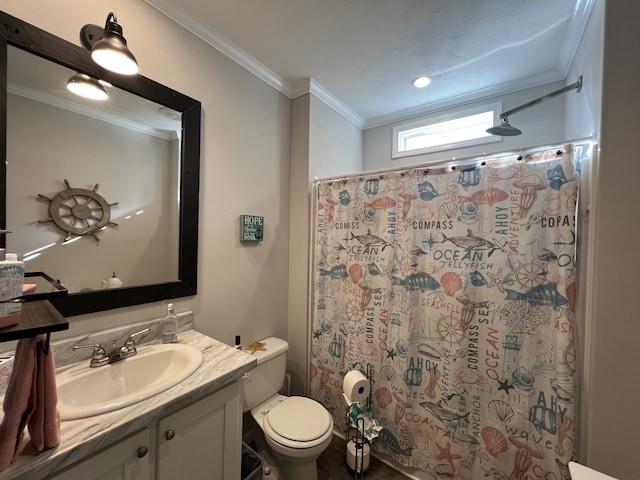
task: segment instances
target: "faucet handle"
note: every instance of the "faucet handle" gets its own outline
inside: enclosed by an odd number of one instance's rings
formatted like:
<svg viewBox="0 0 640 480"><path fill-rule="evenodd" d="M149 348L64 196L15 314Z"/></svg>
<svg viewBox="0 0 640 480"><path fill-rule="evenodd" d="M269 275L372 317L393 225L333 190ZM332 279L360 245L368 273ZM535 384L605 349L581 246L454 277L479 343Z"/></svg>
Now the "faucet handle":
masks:
<svg viewBox="0 0 640 480"><path fill-rule="evenodd" d="M73 350L89 349L89 348L93 349L92 361L96 361L103 360L106 356L106 352L104 348L99 344L90 344L86 345L77 345L73 346Z"/></svg>
<svg viewBox="0 0 640 480"><path fill-rule="evenodd" d="M132 346L135 351L136 344L136 340L144 336L151 331L148 327L142 330L131 334L130 334L124 344L124 347L130 348Z"/></svg>
<svg viewBox="0 0 640 480"><path fill-rule="evenodd" d="M130 334L127 339L123 345L120 349L120 354L123 359L131 356L136 355L137 351L136 344L136 339L143 336L147 334L151 330L148 328L144 328L146 329Z"/></svg>

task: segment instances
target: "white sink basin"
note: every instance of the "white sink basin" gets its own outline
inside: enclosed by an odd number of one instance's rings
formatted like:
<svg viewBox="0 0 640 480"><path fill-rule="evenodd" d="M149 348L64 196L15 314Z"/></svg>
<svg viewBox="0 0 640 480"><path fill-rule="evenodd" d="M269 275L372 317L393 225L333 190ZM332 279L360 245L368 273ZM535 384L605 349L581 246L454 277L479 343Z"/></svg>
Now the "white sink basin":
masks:
<svg viewBox="0 0 640 480"><path fill-rule="evenodd" d="M84 361L56 375L58 399L58 407L62 420L79 419L109 412L137 403L172 387L185 379L201 366L203 359L202 353L195 348L185 344L158 344L139 347L136 355L112 364L94 368L89 368L89 360Z"/></svg>

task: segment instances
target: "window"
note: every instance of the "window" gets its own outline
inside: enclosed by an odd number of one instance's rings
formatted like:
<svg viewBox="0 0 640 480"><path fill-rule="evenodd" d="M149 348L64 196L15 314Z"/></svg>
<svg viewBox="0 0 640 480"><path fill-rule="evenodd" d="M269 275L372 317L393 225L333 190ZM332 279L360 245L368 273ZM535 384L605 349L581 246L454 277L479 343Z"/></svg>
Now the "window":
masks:
<svg viewBox="0 0 640 480"><path fill-rule="evenodd" d="M489 105L445 115L423 119L402 125L393 128L393 149L392 158L396 158L476 145L493 142L500 141L501 137L487 133L486 129L496 125L499 119L499 113L502 107L501 103Z"/></svg>

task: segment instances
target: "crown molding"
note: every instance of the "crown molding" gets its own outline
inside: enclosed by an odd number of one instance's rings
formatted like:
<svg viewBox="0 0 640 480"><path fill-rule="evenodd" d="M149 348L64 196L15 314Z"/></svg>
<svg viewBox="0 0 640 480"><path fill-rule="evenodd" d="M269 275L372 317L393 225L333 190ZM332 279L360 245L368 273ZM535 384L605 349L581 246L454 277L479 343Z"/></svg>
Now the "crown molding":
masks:
<svg viewBox="0 0 640 480"><path fill-rule="evenodd" d="M234 44L210 26L186 12L180 7L167 0L143 0L148 4L197 37L246 69L278 91L291 98L291 88L285 80L269 69L243 50Z"/></svg>
<svg viewBox="0 0 640 480"><path fill-rule="evenodd" d="M500 95L504 95L566 79L569 70L588 22L595 0L581 0L574 10L571 25L567 33L568 41L564 43L557 71L497 85L385 115L365 120L311 78L306 79L294 86L272 71L211 27L188 13L168 0L143 0L148 4L205 42L231 59L290 99L294 99L308 93L312 94L342 115L356 126L364 130L408 119L436 111Z"/></svg>
<svg viewBox="0 0 640 480"><path fill-rule="evenodd" d="M567 36L559 56L558 67L565 77L567 76L580 46L581 41L588 24L596 0L579 0L573 13L567 32Z"/></svg>
<svg viewBox="0 0 640 480"><path fill-rule="evenodd" d="M155 128L114 115L76 103L54 95L49 94L13 83L9 83L7 89L8 93L72 112L108 123L140 133L169 141L177 140L178 136L178 132L169 130L163 130Z"/></svg>
<svg viewBox="0 0 640 480"><path fill-rule="evenodd" d="M363 127L364 119L318 84L311 79L307 79L295 88L292 84L286 81L226 38L220 33L208 25L189 14L179 7L167 0L143 0L148 4L197 37L229 58L237 63L275 89L292 100L308 93L312 94L325 103L359 128Z"/></svg>
<svg viewBox="0 0 640 480"><path fill-rule="evenodd" d="M369 129L385 125L436 112L436 111L471 103L476 101L485 100L489 101L493 97L506 95L531 88L542 86L547 84L565 80L566 76L559 72L555 72L537 76L531 76L511 82L504 83L477 90L464 94L425 104L408 109L366 120L364 123L363 130Z"/></svg>
<svg viewBox="0 0 640 480"><path fill-rule="evenodd" d="M292 90L292 95L290 98L294 99L310 93L334 110L360 129L363 129L365 122L363 118L335 97L327 90L323 88L320 84L311 78L306 78L296 84L296 88Z"/></svg>
<svg viewBox="0 0 640 480"><path fill-rule="evenodd" d="M319 84L312 79L309 79L310 88L309 89L310 93L318 98L336 111L356 126L362 129L364 128L365 120L359 115L331 94Z"/></svg>

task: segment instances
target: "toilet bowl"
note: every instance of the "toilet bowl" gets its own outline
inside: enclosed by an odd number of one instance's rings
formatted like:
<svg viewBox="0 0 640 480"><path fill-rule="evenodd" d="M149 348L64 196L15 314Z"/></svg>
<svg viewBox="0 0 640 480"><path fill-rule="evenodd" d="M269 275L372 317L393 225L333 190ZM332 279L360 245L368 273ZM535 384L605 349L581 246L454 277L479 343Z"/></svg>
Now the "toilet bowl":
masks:
<svg viewBox="0 0 640 480"><path fill-rule="evenodd" d="M286 363L284 355L289 345L283 340L271 337L261 341L265 344L266 351L256 351L258 366L245 377L244 384L245 411L250 410L252 416L264 434L265 442L279 461L279 478L283 480L318 480L316 460L331 442L333 433L333 420L330 414L321 404L310 398L298 396L287 397L278 393L284 383L285 367Z"/></svg>
<svg viewBox="0 0 640 480"><path fill-rule="evenodd" d="M280 478L285 480L292 479L317 480L316 460L331 442L333 433L333 419L323 406L310 398L295 396L289 397L278 395L271 398L251 411L253 417L262 429L266 443L276 455L280 461Z"/></svg>

